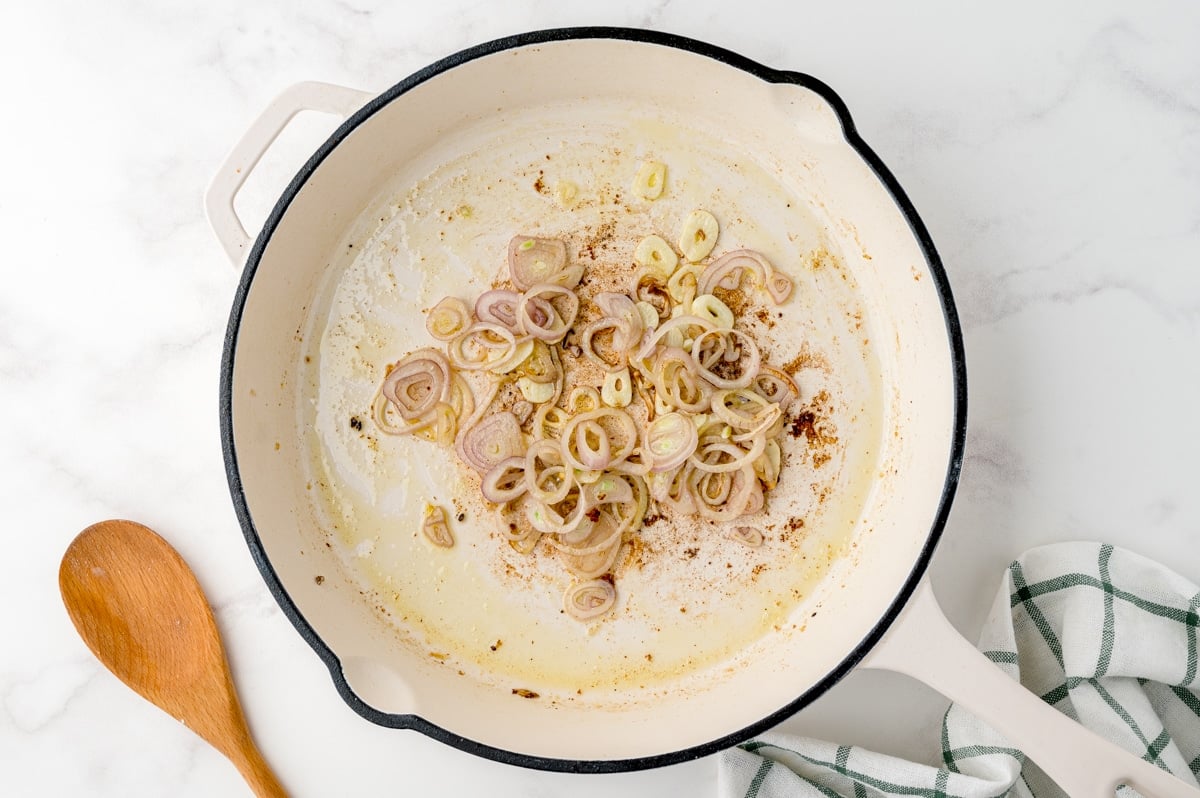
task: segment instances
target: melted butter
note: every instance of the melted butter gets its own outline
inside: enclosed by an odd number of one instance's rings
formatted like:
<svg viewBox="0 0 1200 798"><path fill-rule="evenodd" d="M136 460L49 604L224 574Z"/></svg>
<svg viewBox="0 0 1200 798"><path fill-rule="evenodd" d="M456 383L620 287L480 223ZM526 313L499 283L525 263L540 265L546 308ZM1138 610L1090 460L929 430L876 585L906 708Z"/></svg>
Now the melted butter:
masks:
<svg viewBox="0 0 1200 798"><path fill-rule="evenodd" d="M715 664L767 635L795 633L796 618L834 559L843 556L872 484L879 444L882 401L877 363L852 275L837 255L840 247L804 192L803 179L728 149L717 137L628 108L598 108L548 107L502 124L463 131L401 175L367 214L313 317L305 368L311 398L300 401L315 485L313 510L362 587L387 609L402 638L480 678L500 684L529 683L570 694L669 682ZM629 266L636 243L652 232L674 242L684 218L698 207L714 213L722 228L713 256L742 247L756 248L797 283L792 300L776 310L761 293L751 303L771 312L756 332L769 363L793 363L802 398L828 436L784 435L785 466L763 516L752 521L766 533L763 547L748 549L705 523L653 523L617 562L618 608L599 622L581 625L561 612L561 598L572 579L544 543L528 556L516 553L498 533L500 519L477 498L477 490L451 452L428 442L379 434L370 420L370 403L387 364L422 346L437 345L424 331L424 311L448 293L471 301L502 272L508 240L516 233L561 237L594 279ZM446 507L456 543L450 550L431 546L419 532L426 501ZM629 186L646 159L667 164L666 192L654 203L636 198ZM553 190L563 182L577 186L573 202L564 207Z"/></svg>

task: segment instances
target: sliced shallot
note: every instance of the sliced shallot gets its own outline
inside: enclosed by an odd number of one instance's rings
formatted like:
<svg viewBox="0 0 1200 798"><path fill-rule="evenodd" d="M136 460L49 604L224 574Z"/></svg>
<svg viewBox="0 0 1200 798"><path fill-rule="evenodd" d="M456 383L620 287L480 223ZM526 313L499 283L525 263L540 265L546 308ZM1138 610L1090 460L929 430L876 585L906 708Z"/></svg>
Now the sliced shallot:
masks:
<svg viewBox="0 0 1200 798"><path fill-rule="evenodd" d="M524 477L527 490L534 499L548 505L554 505L564 500L575 485L572 470L563 465L561 447L557 441L543 439L532 442L525 456Z"/></svg>
<svg viewBox="0 0 1200 798"><path fill-rule="evenodd" d="M628 318L602 317L586 325L579 332L579 345L584 356L607 371L618 371L625 367L628 361L630 342L634 338L632 324ZM596 337L603 332L611 332L612 345L605 350L596 349Z"/></svg>
<svg viewBox="0 0 1200 798"><path fill-rule="evenodd" d="M765 288L776 304L781 304L789 298L793 290L793 281L785 275L778 272L772 272L767 279Z"/></svg>
<svg viewBox="0 0 1200 798"><path fill-rule="evenodd" d="M682 348L683 343L689 335L697 335L702 332L714 330L714 325L709 321L700 317L691 315L682 315L671 319L661 324L651 333L646 337L637 353L638 359L645 359L654 353L656 347L667 338L665 346L676 346ZM681 340L681 344L672 344L667 336L676 333Z"/></svg>
<svg viewBox="0 0 1200 798"><path fill-rule="evenodd" d="M787 276L775 271L770 262L759 253L744 248L724 255L705 269L699 281L699 292L704 293L711 293L718 287L733 291L740 287L747 273L752 274L756 283L767 292L775 304L781 304L789 298L793 288L793 282Z"/></svg>
<svg viewBox="0 0 1200 798"><path fill-rule="evenodd" d="M566 260L566 248L564 242L554 239L518 236L510 241L508 256L510 278L518 290L523 291L536 284L550 282L552 277L564 268Z"/></svg>
<svg viewBox="0 0 1200 798"><path fill-rule="evenodd" d="M799 396L799 390L791 376L785 372L769 365L762 364L757 375L750 385L754 391L765 399L779 405L782 412L786 411L791 402Z"/></svg>
<svg viewBox="0 0 1200 798"><path fill-rule="evenodd" d="M626 458L638 444L637 424L625 410L606 407L573 416L564 426L562 432L562 447L564 463L580 471L593 471L613 466ZM600 462L603 456L605 466L591 466L588 462Z"/></svg>
<svg viewBox="0 0 1200 798"><path fill-rule="evenodd" d="M501 461L486 472L481 482L481 492L487 501L497 504L503 504L516 499L526 492L525 472L526 458L521 455L515 455Z"/></svg>
<svg viewBox="0 0 1200 798"><path fill-rule="evenodd" d="M518 343L513 331L501 324L492 322L476 322L450 341L447 347L447 354L451 363L457 368L465 370L495 370L499 373L507 366L512 365L513 356L518 353Z"/></svg>
<svg viewBox="0 0 1200 798"><path fill-rule="evenodd" d="M763 532L755 527L739 525L731 527L730 532L730 536L736 541L752 548L760 547L764 541Z"/></svg>
<svg viewBox="0 0 1200 798"><path fill-rule="evenodd" d="M449 548L454 545L454 538L449 529L444 508L434 505L426 504L422 525L422 532L429 541L438 547Z"/></svg>
<svg viewBox="0 0 1200 798"><path fill-rule="evenodd" d="M700 334L694 341L691 354L701 375L711 384L719 388L743 388L749 386L758 373L761 357L758 347L746 333L732 329L713 329ZM737 373L731 376L723 376L730 372L734 363L739 363Z"/></svg>
<svg viewBox="0 0 1200 798"><path fill-rule="evenodd" d="M696 427L691 419L678 412L672 412L658 417L648 424L646 434L646 450L650 453L651 470L654 474L676 468L688 459L694 452L698 439Z"/></svg>
<svg viewBox="0 0 1200 798"><path fill-rule="evenodd" d="M582 489L573 489L568 494L567 498L553 506L547 503L531 500L526 505L526 517L532 526L539 531L550 534L569 534L586 522L589 507L583 498Z"/></svg>
<svg viewBox="0 0 1200 798"><path fill-rule="evenodd" d="M747 273L753 275L755 282L760 286L765 286L767 274L772 271L770 263L759 253L746 249L742 249L727 253L704 269L700 277L698 288L701 294L711 294L718 287L728 290L737 290L745 279Z"/></svg>
<svg viewBox="0 0 1200 798"><path fill-rule="evenodd" d="M578 553L564 552L564 558L567 569L573 576L583 579L589 579L599 577L612 569L621 550L622 542L620 534L615 534L606 547L585 553Z"/></svg>
<svg viewBox="0 0 1200 798"><path fill-rule="evenodd" d="M556 343L560 342L574 323L579 307L579 300L576 294L569 289L549 283L540 283L529 288L521 297L517 307L516 318L518 327L521 332L547 342ZM556 299L560 300L563 306L561 311L551 303Z"/></svg>
<svg viewBox="0 0 1200 798"><path fill-rule="evenodd" d="M429 312L426 319L426 328L433 337L441 341L448 341L465 329L471 322L471 312L464 301L455 297L447 297L438 302Z"/></svg>
<svg viewBox="0 0 1200 798"><path fill-rule="evenodd" d="M713 520L723 522L735 519L743 515L748 507L757 484L751 464L738 471L718 473L693 470L688 479L688 484L692 494L696 501L696 509L701 515Z"/></svg>
<svg viewBox="0 0 1200 798"><path fill-rule="evenodd" d="M651 381L656 391L656 397L667 410L679 410L693 413L707 410L710 403L711 387L701 376L694 360L681 348L668 347L661 350L654 364L651 374Z"/></svg>
<svg viewBox="0 0 1200 798"><path fill-rule="evenodd" d="M446 349L419 348L388 368L369 409L379 430L454 445L461 461L480 474L480 491L504 519L500 534L519 553L530 554L543 540L577 582L564 597L564 612L583 622L601 617L616 605L612 574L626 543L641 530L649 509L722 523L727 534L748 547L762 546L764 533L744 520L764 512L767 492L778 487L783 458L780 441L788 407L801 394L790 374L764 363L755 339L737 325L744 298L730 293L754 284L778 304L790 297L794 283L757 252L737 249L703 266L720 229L712 216L700 211L688 218L680 242L684 260L659 236L644 238L634 259L639 267L626 291L578 292L584 265L568 263L564 241L520 235L510 241L507 264L510 282L481 293L472 306L457 297L445 297L427 312L426 328ZM434 546L454 545L445 509L427 504L421 530ZM601 377L583 359L602 368Z"/></svg>
<svg viewBox="0 0 1200 798"><path fill-rule="evenodd" d="M511 412L501 412L484 418L474 426L466 430L460 438L461 445L459 454L462 460L482 475L510 457L523 456L526 448L523 435L517 418Z"/></svg>
<svg viewBox="0 0 1200 798"><path fill-rule="evenodd" d="M561 269L549 277L546 282L566 288L573 289L577 287L584 273L584 266L576 264L577 265L567 266Z"/></svg>
<svg viewBox="0 0 1200 798"><path fill-rule="evenodd" d="M614 328L613 347L626 352L636 346L641 337L643 329L642 313L637 309L635 301L624 294L601 292L594 297L593 301L606 317L627 322Z"/></svg>
<svg viewBox="0 0 1200 798"><path fill-rule="evenodd" d="M480 321L499 324L514 332L517 328L517 306L522 296L516 292L500 289L495 289L482 293L475 302L474 310L476 318Z"/></svg>
<svg viewBox="0 0 1200 798"><path fill-rule="evenodd" d="M564 611L575 620L584 621L594 620L610 611L615 604L616 590L611 582L601 579L594 579L574 584L564 595Z"/></svg>
<svg viewBox="0 0 1200 798"><path fill-rule="evenodd" d="M448 400L451 383L450 367L445 356L440 351L430 348L417 350L396 363L388 371L381 389L383 395L395 406L401 417L410 422L425 416L440 402Z"/></svg>

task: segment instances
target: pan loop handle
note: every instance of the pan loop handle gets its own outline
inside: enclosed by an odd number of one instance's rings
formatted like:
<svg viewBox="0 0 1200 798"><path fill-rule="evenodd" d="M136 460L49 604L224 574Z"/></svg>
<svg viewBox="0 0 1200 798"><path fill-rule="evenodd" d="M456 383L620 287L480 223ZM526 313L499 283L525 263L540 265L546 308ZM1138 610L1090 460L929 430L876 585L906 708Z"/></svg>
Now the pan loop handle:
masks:
<svg viewBox="0 0 1200 798"><path fill-rule="evenodd" d="M1056 710L999 669L958 632L944 616L926 576L892 628L862 662L863 667L893 671L913 677L960 704L1012 741L1072 798L1113 795L1118 785L1128 785L1147 798L1200 798L1199 789L1110 742Z"/></svg>
<svg viewBox="0 0 1200 798"><path fill-rule="evenodd" d="M366 104L375 95L363 91L326 83L309 81L292 85L273 100L243 135L214 176L205 194L205 207L210 226L235 267L243 264L250 250L251 238L234 208L234 201L249 175L275 140L297 114L303 111L315 111L333 114L346 118Z"/></svg>

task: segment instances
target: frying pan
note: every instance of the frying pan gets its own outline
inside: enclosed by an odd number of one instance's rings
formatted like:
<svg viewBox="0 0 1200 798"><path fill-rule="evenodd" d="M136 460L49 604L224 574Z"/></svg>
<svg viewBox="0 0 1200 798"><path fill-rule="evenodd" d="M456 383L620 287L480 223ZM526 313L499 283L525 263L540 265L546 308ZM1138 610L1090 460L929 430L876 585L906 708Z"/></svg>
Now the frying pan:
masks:
<svg viewBox="0 0 1200 798"><path fill-rule="evenodd" d="M961 332L945 272L919 216L891 174L856 132L845 105L829 87L808 75L777 71L708 44L639 29L583 28L533 32L467 49L416 73L379 95L318 83L301 83L285 91L250 128L212 182L205 201L213 230L242 274L230 317L221 372L221 431L231 495L253 558L283 611L328 667L339 694L364 718L387 727L410 728L471 753L526 767L583 772L625 771L677 763L734 745L805 707L856 666L908 672L970 708L1019 745L1072 795L1100 795L1125 782L1155 795L1197 794L1163 772L1079 727L999 672L944 620L924 575L946 520L961 466L965 434L965 367ZM563 578L547 558L518 562L487 536L487 511L461 512L457 548L438 561L421 548L411 510L429 493L458 502L455 471L427 446L377 439L354 413L388 361L421 344L421 311L447 293L477 293L495 273L508 235L545 232L567 237L576 256L619 262L638 233L665 232L692 206L713 208L731 245L755 245L796 281L799 298L770 337L773 356L803 355L797 379L833 431L816 437L832 445L820 461L799 436L793 484L781 485L777 504L799 524L771 524L762 584L719 541L697 540L704 557L682 557L670 530L648 528L650 570L621 572L622 611L593 627L569 626L546 593ZM346 120L294 177L256 238L249 237L232 205L239 188L280 131L302 109L338 114ZM667 190L661 202L639 204L625 194L636 166L650 158L668 164ZM487 565L507 563L522 579L506 581ZM791 599L758 607L790 580ZM621 664L645 646L645 663Z"/></svg>

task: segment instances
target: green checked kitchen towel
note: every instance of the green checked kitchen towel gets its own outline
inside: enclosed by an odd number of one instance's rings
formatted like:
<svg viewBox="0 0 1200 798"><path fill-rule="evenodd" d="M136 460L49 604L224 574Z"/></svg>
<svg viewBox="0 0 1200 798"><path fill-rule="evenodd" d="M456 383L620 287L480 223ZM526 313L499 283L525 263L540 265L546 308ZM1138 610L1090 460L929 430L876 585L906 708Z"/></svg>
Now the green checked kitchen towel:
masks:
<svg viewBox="0 0 1200 798"><path fill-rule="evenodd" d="M1031 550L1010 565L979 641L981 650L1011 676L1063 712L1116 743L1192 783L1200 782L1200 679L1197 675L1200 628L1200 588L1166 567L1114 546L1083 542L1052 545ZM957 706L951 706L942 722L942 767L914 763L855 747L769 732L722 754L719 761L720 798L864 798L868 796L924 796L928 798L979 798L995 796L1058 797L1064 794L1031 762L1001 736ZM1200 548L1183 564L1195 571L1200 565Z"/></svg>

